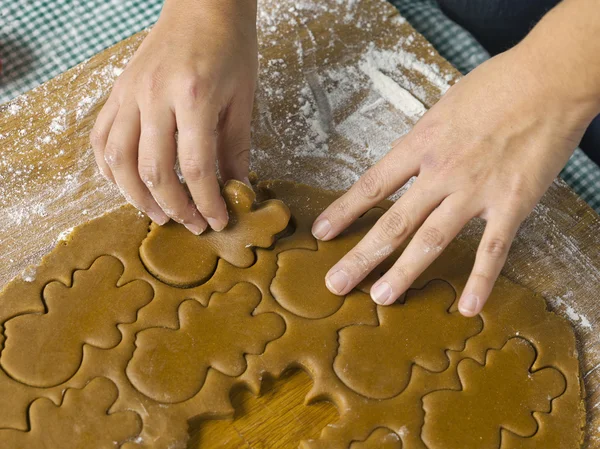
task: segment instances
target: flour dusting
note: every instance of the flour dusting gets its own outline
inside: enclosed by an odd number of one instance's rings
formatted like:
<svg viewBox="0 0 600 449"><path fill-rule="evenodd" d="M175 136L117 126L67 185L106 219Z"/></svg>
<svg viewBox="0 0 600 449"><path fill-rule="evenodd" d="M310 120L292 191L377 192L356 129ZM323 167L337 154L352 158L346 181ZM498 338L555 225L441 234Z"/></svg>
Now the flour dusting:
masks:
<svg viewBox="0 0 600 449"><path fill-rule="evenodd" d="M32 266L30 266L25 269L22 273L22 278L25 282L29 282L30 283L35 281L36 276L37 272L36 267Z"/></svg>
<svg viewBox="0 0 600 449"><path fill-rule="evenodd" d="M549 301L554 307L560 310L564 310L564 312L571 321L576 325L582 328L587 329L592 329L592 325L590 321L586 316L581 313L577 312L575 308L566 301L572 302L574 296L572 291L568 291L563 297L558 297L550 298Z"/></svg>
<svg viewBox="0 0 600 449"><path fill-rule="evenodd" d="M417 119L421 117L426 111L425 106L408 91L397 83L390 77L381 72L376 66L372 59L368 59L360 64L360 68L370 79L373 84L374 89L385 99L393 105L397 109L405 114L408 118Z"/></svg>

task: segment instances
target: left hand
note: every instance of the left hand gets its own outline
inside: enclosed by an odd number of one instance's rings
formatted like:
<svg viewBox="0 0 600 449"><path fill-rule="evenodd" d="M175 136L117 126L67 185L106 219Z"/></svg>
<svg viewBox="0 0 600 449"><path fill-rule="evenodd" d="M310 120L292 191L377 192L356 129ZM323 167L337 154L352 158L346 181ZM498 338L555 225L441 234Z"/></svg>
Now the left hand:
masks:
<svg viewBox="0 0 600 449"><path fill-rule="evenodd" d="M127 200L160 225L173 218L197 236L209 226L218 232L228 224L228 215L217 178L217 161L222 181L237 179L247 183L251 136L251 119L257 70L256 0L167 0L158 22L142 43L116 83L107 102L100 113L90 137L98 166L107 179L117 184ZM186 185L182 185L174 168L178 160Z"/></svg>

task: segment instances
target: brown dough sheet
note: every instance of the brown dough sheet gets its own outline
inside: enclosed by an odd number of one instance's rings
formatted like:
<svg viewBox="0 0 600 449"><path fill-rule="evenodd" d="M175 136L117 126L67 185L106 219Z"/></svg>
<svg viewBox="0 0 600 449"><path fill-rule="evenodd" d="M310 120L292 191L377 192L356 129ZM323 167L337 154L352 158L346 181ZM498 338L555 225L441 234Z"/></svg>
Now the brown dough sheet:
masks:
<svg viewBox="0 0 600 449"><path fill-rule="evenodd" d="M47 441L53 441L57 449L103 448L148 449L186 447L191 431L189 423L234 416L229 394L241 387L259 395L264 377L279 378L292 369L303 369L314 381L305 403L327 400L336 406L340 419L323 429L319 438L300 442L303 448L476 449L575 449L581 446L585 414L574 331L565 320L547 311L543 298L501 277L485 309L478 318L463 318L455 306L475 256L458 242L451 244L393 307L376 306L368 296L369 285L397 258L397 251L358 288L343 298L330 294L323 284L326 271L365 234L390 203L384 203L367 213L340 238L328 243L317 242L309 232L313 220L338 194L284 181L260 183L255 194L241 182L228 183L223 190L233 224L226 232L193 236L176 223L157 227L131 207L123 207L79 227L44 258L31 283L17 277L0 292L0 345L0 449L48 449Z"/></svg>

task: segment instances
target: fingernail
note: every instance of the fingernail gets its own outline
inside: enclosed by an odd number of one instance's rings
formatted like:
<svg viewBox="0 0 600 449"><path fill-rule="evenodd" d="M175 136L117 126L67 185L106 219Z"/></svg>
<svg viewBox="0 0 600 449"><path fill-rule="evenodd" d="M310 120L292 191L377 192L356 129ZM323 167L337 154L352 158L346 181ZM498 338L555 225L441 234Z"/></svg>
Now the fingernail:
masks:
<svg viewBox="0 0 600 449"><path fill-rule="evenodd" d="M223 230L226 226L226 222L225 224L221 221L213 218L207 217L206 219L208 223L213 230L218 232Z"/></svg>
<svg viewBox="0 0 600 449"><path fill-rule="evenodd" d="M196 235L199 235L203 233L206 228L204 226L204 228L194 223L185 223L184 226L191 232Z"/></svg>
<svg viewBox="0 0 600 449"><path fill-rule="evenodd" d="M390 299L392 294L392 290L390 284L384 281L385 282L379 282L374 285L371 290L371 296L374 302L380 305L387 305Z"/></svg>
<svg viewBox="0 0 600 449"><path fill-rule="evenodd" d="M313 224L312 231L313 236L318 239L321 240L327 236L331 229L331 225L328 219L320 219Z"/></svg>
<svg viewBox="0 0 600 449"><path fill-rule="evenodd" d="M169 220L168 215L167 217L164 213L160 213L153 211L148 211L147 214L151 219L154 222L160 226L162 226L166 224Z"/></svg>
<svg viewBox="0 0 600 449"><path fill-rule="evenodd" d="M252 187L251 183L248 177L245 177L243 181L244 183L250 187Z"/></svg>
<svg viewBox="0 0 600 449"><path fill-rule="evenodd" d="M326 284L330 291L334 293L339 295L343 291L344 291L347 286L349 282L348 275L342 270L338 270L329 276L326 280Z"/></svg>
<svg viewBox="0 0 600 449"><path fill-rule="evenodd" d="M461 299L459 303L459 310L463 315L472 316L476 314L478 307L479 301L479 297L471 293Z"/></svg>

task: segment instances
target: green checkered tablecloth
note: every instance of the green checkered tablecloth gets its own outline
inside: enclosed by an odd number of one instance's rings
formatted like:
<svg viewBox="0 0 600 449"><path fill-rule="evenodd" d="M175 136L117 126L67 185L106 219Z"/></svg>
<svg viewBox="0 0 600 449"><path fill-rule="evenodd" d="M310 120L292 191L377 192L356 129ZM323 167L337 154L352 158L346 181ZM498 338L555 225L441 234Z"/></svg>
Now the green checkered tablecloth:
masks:
<svg viewBox="0 0 600 449"><path fill-rule="evenodd" d="M110 46L149 26L155 22L162 7L163 0L0 0L0 57L4 65L3 73L0 77L0 104L17 96L56 76Z"/></svg>
<svg viewBox="0 0 600 449"><path fill-rule="evenodd" d="M0 0L0 54L4 67L0 80L0 104L5 102L37 86L106 48L143 29L155 22L162 7L163 0ZM470 34L446 17L432 0L391 0L410 23L431 42L443 56L455 65L461 72L466 73L490 57ZM561 174L564 180L600 214L600 169L579 148Z"/></svg>

